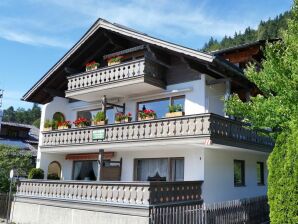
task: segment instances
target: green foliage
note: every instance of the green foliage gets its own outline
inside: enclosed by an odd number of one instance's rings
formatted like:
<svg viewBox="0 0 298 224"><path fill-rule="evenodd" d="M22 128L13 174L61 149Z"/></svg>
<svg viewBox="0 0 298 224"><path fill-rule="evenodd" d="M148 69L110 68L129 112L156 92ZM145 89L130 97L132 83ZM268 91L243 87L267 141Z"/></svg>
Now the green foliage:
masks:
<svg viewBox="0 0 298 224"><path fill-rule="evenodd" d="M47 177L48 180L60 180L60 176L59 178L58 174L54 173L50 174L48 174Z"/></svg>
<svg viewBox="0 0 298 224"><path fill-rule="evenodd" d="M176 104L178 105L170 105L169 107L169 111L170 113L183 111L183 106L180 104Z"/></svg>
<svg viewBox="0 0 298 224"><path fill-rule="evenodd" d="M34 104L32 108L33 109L29 109L25 110L24 108L19 108L16 110L14 110L14 108L12 106L3 111L3 121L9 122L13 122L26 124L30 124L30 125L34 123L36 124L37 119L39 119L41 115L41 111L40 107L36 104Z"/></svg>
<svg viewBox="0 0 298 224"><path fill-rule="evenodd" d="M297 202L298 194L298 178L297 174L298 170L297 162L298 146L298 47L298 0L295 0L293 8L291 12L291 18L288 23L288 29L282 32L282 41L272 44L267 45L265 51L265 59L262 63L262 70L258 73L252 64L245 72L248 78L257 85L263 94L252 97L249 102L245 103L241 101L237 95L233 95L226 103L226 110L228 114L241 118L245 121L250 123L254 129L265 128L275 131L273 136L276 140L276 144L272 153L269 158L268 166L269 170L268 186L269 190L268 193L270 208L270 218L272 224L286 223L298 223L298 206Z"/></svg>
<svg viewBox="0 0 298 224"><path fill-rule="evenodd" d="M32 124L34 126L39 129L40 127L40 118L36 119Z"/></svg>
<svg viewBox="0 0 298 224"><path fill-rule="evenodd" d="M28 172L32 167L31 158L31 154L21 153L19 149L9 146L4 145L0 145L0 192L8 192L9 188L9 173L11 169L15 169L16 173L20 176L22 177L26 176Z"/></svg>
<svg viewBox="0 0 298 224"><path fill-rule="evenodd" d="M268 195L270 207L270 220L272 224L277 224L281 223L285 224L289 223L290 224L298 223L298 201L297 203L298 195L298 145L298 124L297 120L292 121L288 130L286 130L278 136L275 147L269 158L268 163L269 172L268 181L269 182L268 189Z"/></svg>
<svg viewBox="0 0 298 224"><path fill-rule="evenodd" d="M28 177L28 179L44 179L44 171L42 169L38 168L34 168L30 170Z"/></svg>
<svg viewBox="0 0 298 224"><path fill-rule="evenodd" d="M44 128L51 128L53 125L53 121L48 119L46 119L44 123Z"/></svg>
<svg viewBox="0 0 298 224"><path fill-rule="evenodd" d="M281 14L273 19L269 19L267 22L261 21L257 29L256 30L249 27L245 29L244 33L239 32L239 33L236 32L233 37L225 36L220 42L212 37L210 39L203 47L201 50L207 52L218 50L235 46L258 40L264 39L268 39L277 38L281 37L282 30L287 29L287 20L290 16L290 12L286 12Z"/></svg>
<svg viewBox="0 0 298 224"><path fill-rule="evenodd" d="M104 112L102 111L98 111L100 112L96 112L98 113L94 116L93 121L96 122L105 121L106 120L106 116Z"/></svg>

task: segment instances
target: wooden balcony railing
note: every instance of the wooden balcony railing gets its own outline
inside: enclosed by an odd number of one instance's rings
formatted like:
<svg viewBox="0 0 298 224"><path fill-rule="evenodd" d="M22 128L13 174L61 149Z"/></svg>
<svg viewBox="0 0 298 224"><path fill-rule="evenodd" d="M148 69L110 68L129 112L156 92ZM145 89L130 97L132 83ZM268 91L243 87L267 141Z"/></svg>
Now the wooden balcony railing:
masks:
<svg viewBox="0 0 298 224"><path fill-rule="evenodd" d="M142 77L146 77L152 82L154 82L159 85L164 86L164 85L160 78L159 66L148 59L143 58L123 63L116 65L105 67L95 70L81 73L68 77L68 87L66 93L102 85L105 85Z"/></svg>
<svg viewBox="0 0 298 224"><path fill-rule="evenodd" d="M90 202L106 204L136 206L145 206L167 204L171 204L179 202L193 202L201 200L201 189L202 181L163 182L95 182L57 181L31 180L21 180L18 186L16 194L17 197L22 197L42 199L83 202L86 203Z"/></svg>
<svg viewBox="0 0 298 224"><path fill-rule="evenodd" d="M188 138L209 137L214 143L218 139L235 143L241 143L258 145L267 147L269 149L273 148L274 143L271 138L263 134L250 130L243 126L243 123L212 114L199 114L197 115L193 115L171 118L165 118L147 121L140 121L121 124L116 124L101 126L93 126L82 128L75 128L63 130L57 130L46 132L42 132L42 147L66 146L88 144L109 143L152 140L182 138ZM101 129L104 136L101 140L95 140L93 137L93 133L97 131Z"/></svg>

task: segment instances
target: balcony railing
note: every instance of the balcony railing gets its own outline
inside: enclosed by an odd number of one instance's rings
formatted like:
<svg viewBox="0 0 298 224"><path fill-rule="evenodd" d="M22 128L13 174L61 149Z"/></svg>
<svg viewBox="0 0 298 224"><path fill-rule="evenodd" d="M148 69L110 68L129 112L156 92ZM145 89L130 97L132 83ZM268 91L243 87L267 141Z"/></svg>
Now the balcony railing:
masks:
<svg viewBox="0 0 298 224"><path fill-rule="evenodd" d="M161 81L160 74L161 74L160 70L160 66L153 62L148 59L143 58L141 59L135 60L111 66L101 68L96 70L84 72L79 74L68 77L68 86L66 94L75 91L114 83L131 80L132 79L140 78L144 77L146 81L153 83L162 87L164 87L164 83Z"/></svg>
<svg viewBox="0 0 298 224"><path fill-rule="evenodd" d="M236 121L212 114L199 114L180 117L158 119L147 121L140 121L120 124L116 124L101 126L93 126L82 128L75 128L63 130L56 130L42 133L42 147L53 147L77 145L90 144L124 142L167 139L184 138L195 138L202 137L209 138L216 143L219 140L226 143L228 142L237 144L242 143L252 145L265 146L266 148L271 150L274 143L271 138L261 133L247 129L241 122ZM103 138L99 140L94 138L94 133L100 130L102 131Z"/></svg>
<svg viewBox="0 0 298 224"><path fill-rule="evenodd" d="M201 189L202 181L163 182L95 182L57 181L31 180L21 180L17 189L16 196L19 197L54 200L71 201L88 203L89 202L94 203L133 206L145 206L166 204L170 204L180 202L196 202L201 200Z"/></svg>

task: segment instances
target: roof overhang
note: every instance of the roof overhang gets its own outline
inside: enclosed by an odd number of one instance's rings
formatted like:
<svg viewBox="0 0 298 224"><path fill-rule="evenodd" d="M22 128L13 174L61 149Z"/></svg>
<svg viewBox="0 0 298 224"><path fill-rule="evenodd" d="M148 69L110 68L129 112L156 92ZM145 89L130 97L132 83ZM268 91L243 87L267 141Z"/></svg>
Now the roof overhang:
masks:
<svg viewBox="0 0 298 224"><path fill-rule="evenodd" d="M238 76L244 77L241 71L237 70L237 67L230 63L228 63L223 59L217 58L216 56L206 53L200 52L196 50L185 47L155 38L148 35L131 29L118 24L111 23L103 19L98 19L76 44L55 64L35 85L23 96L22 100L33 102L41 103L45 103L48 101L37 100L35 96L38 95L39 91L48 87L44 83L49 82L57 70L62 68L65 63L71 58L73 54L77 52L80 48L83 45L98 31L101 29L135 40L137 40L141 43L157 47L182 56L198 62L206 64L210 64L214 66L219 66L224 65L223 68L230 71L228 73Z"/></svg>

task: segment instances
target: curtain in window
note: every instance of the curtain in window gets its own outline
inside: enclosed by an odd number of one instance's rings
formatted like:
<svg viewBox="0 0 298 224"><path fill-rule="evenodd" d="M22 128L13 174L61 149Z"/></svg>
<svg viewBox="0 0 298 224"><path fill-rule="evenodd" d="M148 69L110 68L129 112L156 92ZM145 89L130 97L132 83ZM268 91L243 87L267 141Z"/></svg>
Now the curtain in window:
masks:
<svg viewBox="0 0 298 224"><path fill-rule="evenodd" d="M172 180L175 181L183 181L184 179L184 159L173 159L172 162L172 171L173 175Z"/></svg>
<svg viewBox="0 0 298 224"><path fill-rule="evenodd" d="M148 177L153 177L157 174L161 177L166 177L168 180L167 175L168 177L168 160L166 159L145 159L143 160L138 160L138 180L141 181L147 181Z"/></svg>
<svg viewBox="0 0 298 224"><path fill-rule="evenodd" d="M92 168L96 178L97 181L98 177L98 161L93 161L92 164Z"/></svg>
<svg viewBox="0 0 298 224"><path fill-rule="evenodd" d="M78 180L79 176L80 175L83 162L75 162L74 165L74 180Z"/></svg>

